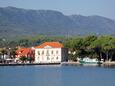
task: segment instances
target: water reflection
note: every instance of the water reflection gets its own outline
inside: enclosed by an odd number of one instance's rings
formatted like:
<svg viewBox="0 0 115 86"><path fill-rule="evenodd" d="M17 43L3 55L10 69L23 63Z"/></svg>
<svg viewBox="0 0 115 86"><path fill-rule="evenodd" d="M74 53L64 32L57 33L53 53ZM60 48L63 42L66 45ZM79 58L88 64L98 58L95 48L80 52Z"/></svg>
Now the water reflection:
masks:
<svg viewBox="0 0 115 86"><path fill-rule="evenodd" d="M39 70L39 68L34 72L34 76L39 78L35 78L34 82L34 86L62 86L62 81L61 83L62 79L61 75L62 77L61 73L60 66L54 65L56 66L42 66L41 68L41 65Z"/></svg>

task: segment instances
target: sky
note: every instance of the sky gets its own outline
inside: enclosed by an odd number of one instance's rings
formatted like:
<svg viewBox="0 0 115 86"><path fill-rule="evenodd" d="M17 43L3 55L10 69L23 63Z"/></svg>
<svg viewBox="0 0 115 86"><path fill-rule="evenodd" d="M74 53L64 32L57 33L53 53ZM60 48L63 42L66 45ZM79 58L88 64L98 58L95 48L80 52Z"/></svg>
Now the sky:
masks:
<svg viewBox="0 0 115 86"><path fill-rule="evenodd" d="M42 10L40 9L47 10L56 10L61 12L66 15L70 15L74 14L87 16L96 15L102 16L113 19L114 21L115 19L115 0L0 0L0 7L14 6L15 7L29 9L33 9Z"/></svg>

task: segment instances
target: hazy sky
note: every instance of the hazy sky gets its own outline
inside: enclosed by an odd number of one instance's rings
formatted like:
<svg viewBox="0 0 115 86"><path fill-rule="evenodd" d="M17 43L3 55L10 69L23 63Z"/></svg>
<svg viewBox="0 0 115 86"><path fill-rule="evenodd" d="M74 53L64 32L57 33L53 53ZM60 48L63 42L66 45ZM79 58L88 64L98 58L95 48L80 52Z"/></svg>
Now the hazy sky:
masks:
<svg viewBox="0 0 115 86"><path fill-rule="evenodd" d="M67 15L75 14L79 14L88 16L89 15L98 15L107 17L115 20L115 0L0 0L0 7L12 6L21 8L32 9L43 9L56 10L62 12Z"/></svg>

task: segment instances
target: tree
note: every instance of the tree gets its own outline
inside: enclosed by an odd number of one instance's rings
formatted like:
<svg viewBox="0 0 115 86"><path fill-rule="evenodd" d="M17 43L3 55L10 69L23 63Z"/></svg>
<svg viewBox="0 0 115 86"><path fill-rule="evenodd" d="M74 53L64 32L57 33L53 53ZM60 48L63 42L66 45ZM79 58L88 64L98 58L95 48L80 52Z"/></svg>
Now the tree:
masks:
<svg viewBox="0 0 115 86"><path fill-rule="evenodd" d="M90 49L90 46L93 41L97 40L97 37L93 35L91 36L87 36L83 38L83 45L86 50L86 48Z"/></svg>
<svg viewBox="0 0 115 86"><path fill-rule="evenodd" d="M27 57L23 56L21 58L20 56L20 60L23 62L21 63L25 63L26 60L27 62Z"/></svg>
<svg viewBox="0 0 115 86"><path fill-rule="evenodd" d="M27 62L28 60L30 64L31 62L35 60L31 57L27 57Z"/></svg>
<svg viewBox="0 0 115 86"><path fill-rule="evenodd" d="M109 53L112 48L112 46L115 46L111 44L114 44L111 42L112 38L111 36L100 36L102 37L97 37L99 38L90 44L92 45L90 45L95 51L99 56L99 58L102 58L102 53L105 53L106 55L106 60L109 60Z"/></svg>
<svg viewBox="0 0 115 86"><path fill-rule="evenodd" d="M2 57L2 63L4 63L5 57L5 56L7 53L6 49L2 49L1 51Z"/></svg>
<svg viewBox="0 0 115 86"><path fill-rule="evenodd" d="M28 47L30 42L29 41L28 39L23 39L19 40L18 44L19 42L19 46Z"/></svg>
<svg viewBox="0 0 115 86"><path fill-rule="evenodd" d="M110 54L110 60L115 59L114 56L115 58L114 54L115 56L115 38L113 37L109 42L109 43L111 47L110 52L109 56Z"/></svg>
<svg viewBox="0 0 115 86"><path fill-rule="evenodd" d="M107 36L103 37L102 38L102 48L104 53L105 51L106 57L107 62L109 59L109 52L111 49L112 48L110 42L112 38L113 37Z"/></svg>
<svg viewBox="0 0 115 86"><path fill-rule="evenodd" d="M12 48L14 49L11 49L10 53L13 59L14 59L17 54L16 52L16 48Z"/></svg>

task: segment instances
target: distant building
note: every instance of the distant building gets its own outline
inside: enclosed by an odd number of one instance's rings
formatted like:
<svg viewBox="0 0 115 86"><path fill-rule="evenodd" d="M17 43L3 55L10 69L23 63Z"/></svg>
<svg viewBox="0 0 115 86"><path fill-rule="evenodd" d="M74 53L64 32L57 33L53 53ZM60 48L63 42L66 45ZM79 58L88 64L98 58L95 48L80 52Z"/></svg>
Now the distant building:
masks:
<svg viewBox="0 0 115 86"><path fill-rule="evenodd" d="M64 47L61 43L57 42L46 42L40 45L35 47L35 62L38 63L58 63L62 62L67 61L68 57L68 52L67 48L64 48Z"/></svg>
<svg viewBox="0 0 115 86"><path fill-rule="evenodd" d="M15 56L18 58L22 57L22 56L34 58L35 54L34 50L30 48L19 48L16 52L17 55Z"/></svg>

